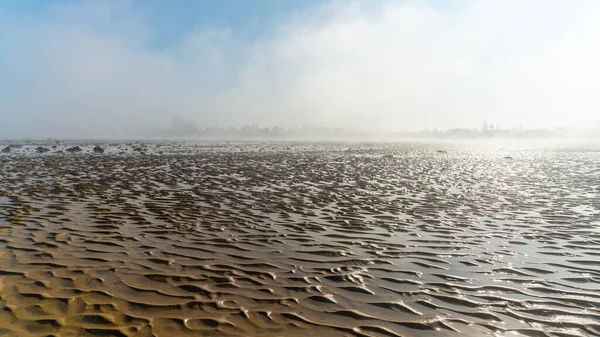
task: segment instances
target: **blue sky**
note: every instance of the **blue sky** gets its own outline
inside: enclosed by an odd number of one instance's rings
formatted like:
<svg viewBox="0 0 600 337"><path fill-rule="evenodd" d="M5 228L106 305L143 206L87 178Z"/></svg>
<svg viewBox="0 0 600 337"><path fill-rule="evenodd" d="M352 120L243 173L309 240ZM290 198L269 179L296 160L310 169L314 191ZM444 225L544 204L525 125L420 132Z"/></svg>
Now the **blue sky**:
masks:
<svg viewBox="0 0 600 337"><path fill-rule="evenodd" d="M157 0L147 0L123 1L115 0L121 2L128 2L128 7L133 8L144 16L144 20L152 29L152 33L148 42L150 48L162 48L167 47L178 41L188 32L195 29L231 29L245 39L253 39L267 32L281 18L292 13L316 6L324 2L315 0L181 0L177 1ZM56 6L76 6L82 3L78 0L17 0L3 2L4 11L6 16L47 16Z"/></svg>
<svg viewBox="0 0 600 337"><path fill-rule="evenodd" d="M380 0L366 1L264 0L94 1L56 0L0 1L0 137L52 137L117 135L168 125L173 116L188 118L203 126L278 125L289 127L303 125L338 127L359 130L388 130L433 128L478 127L484 119L504 127L598 126L600 59L600 2L592 0L567 1L553 0L506 1Z"/></svg>

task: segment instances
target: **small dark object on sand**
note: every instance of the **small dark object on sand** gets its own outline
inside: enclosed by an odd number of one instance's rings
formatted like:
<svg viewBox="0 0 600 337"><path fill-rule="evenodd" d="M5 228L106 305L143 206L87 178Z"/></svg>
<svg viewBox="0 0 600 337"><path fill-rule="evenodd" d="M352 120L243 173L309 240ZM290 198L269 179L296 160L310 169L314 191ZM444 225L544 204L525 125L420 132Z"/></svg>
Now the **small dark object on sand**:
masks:
<svg viewBox="0 0 600 337"><path fill-rule="evenodd" d="M36 152L39 153L44 153L50 151L49 149L41 146L40 146L36 148Z"/></svg>
<svg viewBox="0 0 600 337"><path fill-rule="evenodd" d="M437 150L437 154L438 153L446 154L448 152L444 150Z"/></svg>
<svg viewBox="0 0 600 337"><path fill-rule="evenodd" d="M393 155L389 154L387 154L382 157L388 159L393 159Z"/></svg>
<svg viewBox="0 0 600 337"><path fill-rule="evenodd" d="M93 148L93 152L96 153L104 153L105 150L101 147L100 146L96 146Z"/></svg>
<svg viewBox="0 0 600 337"><path fill-rule="evenodd" d="M1 150L3 151L1 152L6 153L10 153L11 151L11 147L9 146L7 146Z"/></svg>
<svg viewBox="0 0 600 337"><path fill-rule="evenodd" d="M514 158L510 156L505 156L504 159L511 160L515 159Z"/></svg>
<svg viewBox="0 0 600 337"><path fill-rule="evenodd" d="M67 147L66 151L72 153L77 152L81 152L82 150L79 146L76 146L68 148Z"/></svg>

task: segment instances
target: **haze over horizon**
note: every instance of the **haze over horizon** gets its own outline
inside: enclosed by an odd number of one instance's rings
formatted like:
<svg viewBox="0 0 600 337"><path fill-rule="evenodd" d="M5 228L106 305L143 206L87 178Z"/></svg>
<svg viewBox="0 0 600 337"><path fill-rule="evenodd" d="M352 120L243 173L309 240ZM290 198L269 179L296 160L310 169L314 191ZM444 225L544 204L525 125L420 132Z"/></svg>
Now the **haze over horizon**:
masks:
<svg viewBox="0 0 600 337"><path fill-rule="evenodd" d="M591 0L571 1L479 1L475 0L369 1L278 1L274 0L240 1L55 1L29 0L0 2L0 138L33 137L70 137L120 135L168 125L175 115L205 126L236 126L249 125L293 127L299 125L337 127L361 131L388 131L436 128L477 128L484 119L505 128L522 125L526 128L600 127L600 43L600 2Z"/></svg>

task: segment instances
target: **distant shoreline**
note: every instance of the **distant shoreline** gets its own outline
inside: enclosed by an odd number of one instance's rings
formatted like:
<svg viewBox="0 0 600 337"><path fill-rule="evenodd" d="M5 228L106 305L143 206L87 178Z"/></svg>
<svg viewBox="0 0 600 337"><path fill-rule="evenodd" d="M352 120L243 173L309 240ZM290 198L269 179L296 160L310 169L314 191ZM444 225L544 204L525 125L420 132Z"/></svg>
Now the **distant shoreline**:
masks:
<svg viewBox="0 0 600 337"><path fill-rule="evenodd" d="M110 137L73 137L57 138L53 137L27 138L10 138L0 139L0 145L21 144L25 145L30 144L48 144L58 142L74 143L79 142L83 143L116 142L122 143L129 142L186 141L229 142L272 142L276 143L280 142L284 143L288 142L327 143L425 143L429 142L434 143L471 142L489 143L500 142L536 142L540 141L565 143L570 142L600 142L600 137L500 137L486 138L482 137L478 138L428 138L424 137L400 138L333 138L316 137L312 138L305 137L287 138L233 137L146 137L138 135L137 136L121 137L116 136Z"/></svg>

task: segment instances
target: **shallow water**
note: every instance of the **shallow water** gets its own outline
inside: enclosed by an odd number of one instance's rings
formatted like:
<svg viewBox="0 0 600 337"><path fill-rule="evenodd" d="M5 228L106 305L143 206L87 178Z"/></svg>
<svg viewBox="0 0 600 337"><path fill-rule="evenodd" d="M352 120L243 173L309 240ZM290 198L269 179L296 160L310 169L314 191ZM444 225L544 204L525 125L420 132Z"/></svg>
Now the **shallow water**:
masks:
<svg viewBox="0 0 600 337"><path fill-rule="evenodd" d="M352 144L176 142L117 143L105 146L105 154L92 154L92 143L81 143L82 153L59 154L74 143L61 143L45 154L34 153L37 145L25 145L0 158L0 336L520 336L600 336L600 147L593 145L544 145L404 144Z"/></svg>

